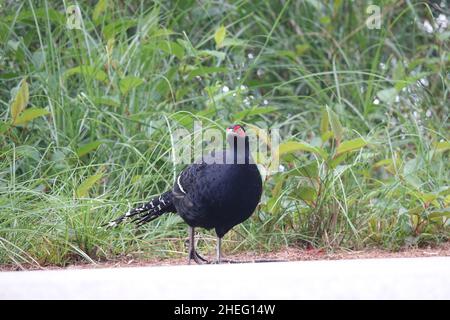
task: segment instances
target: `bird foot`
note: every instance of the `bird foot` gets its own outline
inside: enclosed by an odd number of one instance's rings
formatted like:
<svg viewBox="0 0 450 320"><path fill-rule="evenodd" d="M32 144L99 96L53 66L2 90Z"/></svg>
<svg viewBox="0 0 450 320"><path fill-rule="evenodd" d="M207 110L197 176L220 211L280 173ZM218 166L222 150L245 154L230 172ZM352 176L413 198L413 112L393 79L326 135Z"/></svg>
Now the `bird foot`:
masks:
<svg viewBox="0 0 450 320"><path fill-rule="evenodd" d="M190 261L193 260L198 264L208 264L211 262L209 261L201 256L201 255L197 253L198 252L194 250L190 252L188 260L188 264L190 264Z"/></svg>

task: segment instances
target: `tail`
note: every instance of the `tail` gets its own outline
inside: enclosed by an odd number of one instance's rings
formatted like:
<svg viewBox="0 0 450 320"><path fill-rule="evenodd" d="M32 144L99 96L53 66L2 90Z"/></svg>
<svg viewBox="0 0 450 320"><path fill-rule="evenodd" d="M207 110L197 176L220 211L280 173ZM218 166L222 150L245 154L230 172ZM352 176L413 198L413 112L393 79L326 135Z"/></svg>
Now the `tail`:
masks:
<svg viewBox="0 0 450 320"><path fill-rule="evenodd" d="M133 217L132 222L136 222L138 226L140 226L148 222L152 221L156 219L163 214L169 212L176 212L175 208L172 201L172 191L168 191L153 199L149 202L145 203L138 207L129 211L123 215L103 226L110 227L114 227L118 225L124 221Z"/></svg>

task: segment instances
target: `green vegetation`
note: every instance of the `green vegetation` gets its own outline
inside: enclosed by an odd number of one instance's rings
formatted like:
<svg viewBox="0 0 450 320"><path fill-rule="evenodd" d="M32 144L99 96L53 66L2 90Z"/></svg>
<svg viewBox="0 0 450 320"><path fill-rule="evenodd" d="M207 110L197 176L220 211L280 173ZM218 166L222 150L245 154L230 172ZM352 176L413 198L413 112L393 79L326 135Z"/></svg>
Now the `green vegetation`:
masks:
<svg viewBox="0 0 450 320"><path fill-rule="evenodd" d="M99 226L142 201L169 189L181 167L172 163L170 133L180 124L190 129L194 119L206 126L223 128L237 121L262 128L280 128L282 143L278 151L285 171L266 177L263 201L255 215L226 236L224 246L226 254L242 250L274 250L287 245L331 248L359 248L377 246L389 249L445 241L449 238L450 199L449 174L449 29L435 23L438 14L449 15L430 2L385 0L372 2L382 7L381 29L369 29L366 25L368 1L156 1L79 1L82 18L80 29L67 28L68 1L4 1L0 8L0 264L66 265L81 260L90 262L130 255L137 257L180 257L185 252L186 226L177 215L166 215L138 230L129 224L110 231ZM213 233L204 231L199 244L202 252L213 250ZM425 21L432 26L432 31L423 26Z"/></svg>

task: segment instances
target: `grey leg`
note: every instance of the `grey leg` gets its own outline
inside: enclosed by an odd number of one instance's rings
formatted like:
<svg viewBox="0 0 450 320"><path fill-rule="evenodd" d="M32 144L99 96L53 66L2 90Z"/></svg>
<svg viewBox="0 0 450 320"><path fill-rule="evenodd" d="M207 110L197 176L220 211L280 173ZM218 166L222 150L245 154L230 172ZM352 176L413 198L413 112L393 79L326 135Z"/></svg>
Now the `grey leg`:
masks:
<svg viewBox="0 0 450 320"><path fill-rule="evenodd" d="M191 260L193 257L192 253L195 249L195 245L194 240L195 242L194 235L194 228L189 226L188 228L189 236L189 241L188 258L188 262L189 266L191 264Z"/></svg>
<svg viewBox="0 0 450 320"><path fill-rule="evenodd" d="M221 250L221 246L222 238L218 237L217 236L216 253L216 263L219 264L221 263L222 259Z"/></svg>
<svg viewBox="0 0 450 320"><path fill-rule="evenodd" d="M188 264L190 264L192 258L197 264L209 263L208 260L207 260L197 253L195 249L195 229L196 228L188 226L189 234L189 249L188 260Z"/></svg>

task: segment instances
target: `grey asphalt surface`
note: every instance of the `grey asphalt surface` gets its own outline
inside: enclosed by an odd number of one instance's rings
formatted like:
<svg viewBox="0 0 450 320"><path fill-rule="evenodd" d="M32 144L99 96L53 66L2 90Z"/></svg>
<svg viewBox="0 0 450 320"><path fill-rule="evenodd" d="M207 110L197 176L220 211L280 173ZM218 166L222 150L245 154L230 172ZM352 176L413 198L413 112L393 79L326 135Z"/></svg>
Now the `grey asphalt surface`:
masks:
<svg viewBox="0 0 450 320"><path fill-rule="evenodd" d="M431 257L429 258L405 258L317 261L286 262L246 264L165 266L93 269L77 269L42 271L0 272L0 299L450 299L450 257Z"/></svg>

